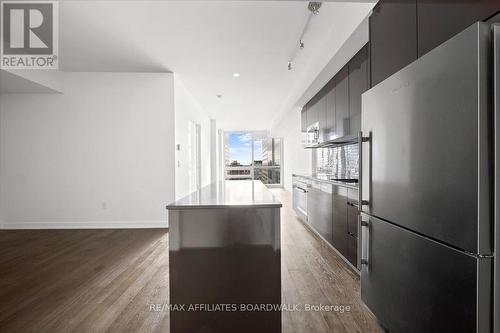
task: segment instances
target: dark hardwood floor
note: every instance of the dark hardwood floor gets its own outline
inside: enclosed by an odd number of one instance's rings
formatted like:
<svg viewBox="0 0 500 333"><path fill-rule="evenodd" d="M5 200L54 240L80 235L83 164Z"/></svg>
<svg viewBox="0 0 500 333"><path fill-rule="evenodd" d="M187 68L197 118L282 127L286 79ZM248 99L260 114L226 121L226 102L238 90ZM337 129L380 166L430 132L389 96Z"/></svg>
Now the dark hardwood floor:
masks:
<svg viewBox="0 0 500 333"><path fill-rule="evenodd" d="M339 332L383 332L372 313L361 300L359 276L350 269L339 255L332 250L325 242L308 230L297 218L292 208L291 193L280 189L272 189L273 193L282 201L283 207L281 216L282 222L282 302L286 304L317 304L350 306L350 311L339 311L283 312L283 332L298 333L312 332L316 333Z"/></svg>
<svg viewBox="0 0 500 333"><path fill-rule="evenodd" d="M169 311L153 311L150 304L168 304L168 231L159 229L138 230L49 230L27 231L0 231L0 332L168 332ZM360 300L359 289L359 279L332 250L307 230L296 218L292 210L290 193L276 189L274 193L283 201L282 220L282 293L283 303L300 304L302 311L283 312L283 332L377 332L382 331L371 313ZM304 304L342 305L351 307L349 311L304 311Z"/></svg>

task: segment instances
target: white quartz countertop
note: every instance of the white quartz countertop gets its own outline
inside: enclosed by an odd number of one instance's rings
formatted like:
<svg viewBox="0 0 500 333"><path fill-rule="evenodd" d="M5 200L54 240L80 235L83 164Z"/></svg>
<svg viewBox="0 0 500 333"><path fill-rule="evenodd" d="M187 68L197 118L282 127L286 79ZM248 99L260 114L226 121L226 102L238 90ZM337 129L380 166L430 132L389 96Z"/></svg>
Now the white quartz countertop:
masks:
<svg viewBox="0 0 500 333"><path fill-rule="evenodd" d="M334 177L329 175L323 174L292 174L293 177L304 178L308 179L322 182L330 184L335 185L346 187L351 189L358 190L358 183L349 183L340 181L336 181L332 179Z"/></svg>
<svg viewBox="0 0 500 333"><path fill-rule="evenodd" d="M232 180L223 182L214 182L166 206L168 210L175 209L217 208L226 207L230 208L245 207L282 207L281 203L261 181L257 180Z"/></svg>

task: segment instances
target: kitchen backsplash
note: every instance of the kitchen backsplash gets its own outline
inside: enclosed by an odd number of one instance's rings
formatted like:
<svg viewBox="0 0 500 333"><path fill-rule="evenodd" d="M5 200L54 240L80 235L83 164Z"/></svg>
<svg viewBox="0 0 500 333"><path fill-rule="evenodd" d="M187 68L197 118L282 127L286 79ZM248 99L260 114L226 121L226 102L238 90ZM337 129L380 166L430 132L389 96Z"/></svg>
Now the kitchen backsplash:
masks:
<svg viewBox="0 0 500 333"><path fill-rule="evenodd" d="M315 159L313 157L313 171L320 174L328 174L333 176L336 178L358 178L358 147L355 143L354 145L349 145L331 148L319 148L314 150Z"/></svg>

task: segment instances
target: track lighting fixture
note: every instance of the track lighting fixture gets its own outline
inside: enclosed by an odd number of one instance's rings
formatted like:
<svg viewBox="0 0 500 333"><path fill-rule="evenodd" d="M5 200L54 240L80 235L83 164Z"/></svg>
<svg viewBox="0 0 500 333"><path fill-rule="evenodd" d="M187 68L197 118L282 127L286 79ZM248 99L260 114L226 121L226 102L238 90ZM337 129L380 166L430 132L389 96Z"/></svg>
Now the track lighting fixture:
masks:
<svg viewBox="0 0 500 333"><path fill-rule="evenodd" d="M298 46L298 48L294 50L294 51L288 62L288 70L292 70L293 66L293 62L297 55L298 50L303 50L305 46L303 39L304 36L308 28L311 19L313 15L315 15L319 14L319 10L322 4L322 2L309 2L308 7L307 7L310 13L309 14L308 18L300 36Z"/></svg>

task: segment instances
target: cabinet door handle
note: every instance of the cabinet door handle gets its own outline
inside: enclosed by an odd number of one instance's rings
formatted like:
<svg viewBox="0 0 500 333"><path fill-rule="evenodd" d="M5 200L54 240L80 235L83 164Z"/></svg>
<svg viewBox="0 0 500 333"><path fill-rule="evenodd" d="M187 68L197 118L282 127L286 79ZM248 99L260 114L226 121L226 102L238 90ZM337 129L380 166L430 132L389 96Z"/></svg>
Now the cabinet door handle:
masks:
<svg viewBox="0 0 500 333"><path fill-rule="evenodd" d="M348 202L347 205L355 208L358 208L358 204L354 202Z"/></svg>

